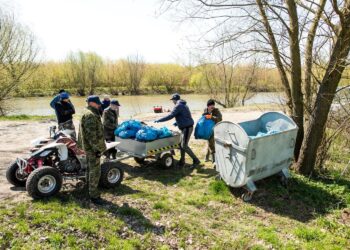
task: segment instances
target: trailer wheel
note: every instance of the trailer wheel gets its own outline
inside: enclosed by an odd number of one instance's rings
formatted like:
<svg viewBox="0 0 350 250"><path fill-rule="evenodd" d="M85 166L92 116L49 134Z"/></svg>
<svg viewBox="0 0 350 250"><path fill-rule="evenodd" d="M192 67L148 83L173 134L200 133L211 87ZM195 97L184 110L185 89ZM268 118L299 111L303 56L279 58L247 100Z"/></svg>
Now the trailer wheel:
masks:
<svg viewBox="0 0 350 250"><path fill-rule="evenodd" d="M174 163L174 159L172 155L173 154L167 153L163 154L160 158L160 161L161 165L165 168L169 168L173 167Z"/></svg>
<svg viewBox="0 0 350 250"><path fill-rule="evenodd" d="M124 172L116 163L110 162L106 162L101 165L101 174L99 182L99 186L101 187L108 188L113 188L117 186L122 182L123 178Z"/></svg>
<svg viewBox="0 0 350 250"><path fill-rule="evenodd" d="M6 177L8 181L9 182L13 185L17 187L24 187L26 183L28 175L26 174L20 174L19 169L17 162L13 162L8 168L6 172Z"/></svg>
<svg viewBox="0 0 350 250"><path fill-rule="evenodd" d="M40 198L49 197L55 195L61 189L62 185L62 176L58 169L49 166L46 166L35 169L29 176L26 184L26 188L29 195L34 198Z"/></svg>
<svg viewBox="0 0 350 250"><path fill-rule="evenodd" d="M145 158L135 157L134 156L134 160L140 165L143 165L145 162Z"/></svg>

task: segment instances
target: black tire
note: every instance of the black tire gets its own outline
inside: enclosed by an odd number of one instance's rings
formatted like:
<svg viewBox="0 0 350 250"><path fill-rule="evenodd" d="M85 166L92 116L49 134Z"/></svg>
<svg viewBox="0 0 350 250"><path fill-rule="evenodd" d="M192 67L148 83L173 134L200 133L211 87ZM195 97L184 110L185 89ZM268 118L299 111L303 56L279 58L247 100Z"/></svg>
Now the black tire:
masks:
<svg viewBox="0 0 350 250"><path fill-rule="evenodd" d="M172 155L173 154L168 153L166 153L162 155L160 159L160 163L163 168L170 168L174 166L174 159Z"/></svg>
<svg viewBox="0 0 350 250"><path fill-rule="evenodd" d="M8 182L17 187L24 187L26 184L26 180L27 182L28 175L24 176L21 176L19 172L18 173L19 167L16 161L7 168L6 175Z"/></svg>
<svg viewBox="0 0 350 250"><path fill-rule="evenodd" d="M134 157L134 159L137 163L141 165L145 164L145 158Z"/></svg>
<svg viewBox="0 0 350 250"><path fill-rule="evenodd" d="M99 186L105 188L113 188L117 186L122 182L124 174L124 172L116 163L110 162L106 162L101 165L101 174L99 182Z"/></svg>
<svg viewBox="0 0 350 250"><path fill-rule="evenodd" d="M59 192L62 186L62 176L58 169L49 166L46 166L35 169L29 176L26 184L26 188L29 195L35 199L38 198L43 198L52 196Z"/></svg>

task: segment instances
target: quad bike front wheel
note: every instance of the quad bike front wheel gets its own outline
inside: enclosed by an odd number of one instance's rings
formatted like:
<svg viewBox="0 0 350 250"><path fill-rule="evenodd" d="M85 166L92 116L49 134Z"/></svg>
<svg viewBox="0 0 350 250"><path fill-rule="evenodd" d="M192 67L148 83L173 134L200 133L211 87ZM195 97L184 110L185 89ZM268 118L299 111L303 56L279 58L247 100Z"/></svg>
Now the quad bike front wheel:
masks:
<svg viewBox="0 0 350 250"><path fill-rule="evenodd" d="M124 174L124 172L116 163L110 162L106 162L101 165L101 174L99 182L99 186L105 188L113 188L117 186L122 182Z"/></svg>
<svg viewBox="0 0 350 250"><path fill-rule="evenodd" d="M22 175L19 170L19 166L17 162L13 162L8 168L6 172L6 177L8 181L9 182L13 185L17 187L24 187L26 184L27 179L28 175L24 173Z"/></svg>
<svg viewBox="0 0 350 250"><path fill-rule="evenodd" d="M26 188L29 195L34 198L40 198L49 197L54 195L58 193L62 186L62 176L60 172L55 168L47 166L43 166L34 170L29 176L26 184Z"/></svg>

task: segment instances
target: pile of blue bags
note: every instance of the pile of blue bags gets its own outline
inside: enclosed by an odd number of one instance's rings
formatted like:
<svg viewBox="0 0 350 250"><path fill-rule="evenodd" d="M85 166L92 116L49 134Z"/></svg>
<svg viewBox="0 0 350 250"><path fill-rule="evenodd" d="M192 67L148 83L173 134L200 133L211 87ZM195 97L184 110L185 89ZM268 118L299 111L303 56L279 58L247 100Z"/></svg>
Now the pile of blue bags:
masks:
<svg viewBox="0 0 350 250"><path fill-rule="evenodd" d="M134 120L130 120L123 122L115 131L115 135L121 138L126 139L135 139L139 141L145 142L163 138L170 137L172 136L172 133L168 128L164 127L159 129L154 127L148 126L143 125L140 121Z"/></svg>
<svg viewBox="0 0 350 250"><path fill-rule="evenodd" d="M214 121L210 119L206 119L205 116L202 116L198 121L195 128L195 134L194 132L195 139L200 139L209 140L213 133L213 129L215 125L215 123Z"/></svg>

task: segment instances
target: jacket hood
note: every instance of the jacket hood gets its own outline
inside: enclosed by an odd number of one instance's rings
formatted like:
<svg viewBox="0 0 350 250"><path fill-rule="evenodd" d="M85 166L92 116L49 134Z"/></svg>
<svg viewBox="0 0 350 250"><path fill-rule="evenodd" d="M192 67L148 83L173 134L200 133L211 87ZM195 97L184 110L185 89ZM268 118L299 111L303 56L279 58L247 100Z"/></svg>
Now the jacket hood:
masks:
<svg viewBox="0 0 350 250"><path fill-rule="evenodd" d="M184 100L179 100L177 104L186 105L188 103Z"/></svg>

